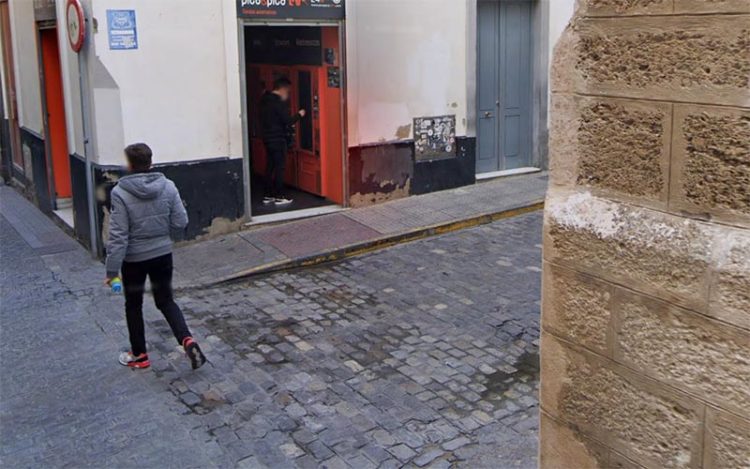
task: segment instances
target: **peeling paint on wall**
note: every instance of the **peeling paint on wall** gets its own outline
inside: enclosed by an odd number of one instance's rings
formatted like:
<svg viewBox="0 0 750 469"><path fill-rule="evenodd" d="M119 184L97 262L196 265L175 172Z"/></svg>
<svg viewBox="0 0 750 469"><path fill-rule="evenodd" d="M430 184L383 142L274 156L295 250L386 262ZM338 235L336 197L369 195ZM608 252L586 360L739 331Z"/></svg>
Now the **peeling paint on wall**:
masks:
<svg viewBox="0 0 750 469"><path fill-rule="evenodd" d="M217 217L212 220L211 225L204 229L204 234L195 238L196 241L199 241L240 231L245 221L241 218L232 220L224 217Z"/></svg>
<svg viewBox="0 0 750 469"><path fill-rule="evenodd" d="M414 170L413 155L413 146L411 142L406 143L396 142L372 146L350 148L350 205L354 207L373 204L408 196L410 194L411 182Z"/></svg>
<svg viewBox="0 0 750 469"><path fill-rule="evenodd" d="M406 124L408 125L399 126L396 132L396 138L401 139L409 139L411 135L411 129L412 125L410 124Z"/></svg>
<svg viewBox="0 0 750 469"><path fill-rule="evenodd" d="M385 191L366 194L359 194L361 193L352 194L350 198L350 205L353 207L360 207L378 204L410 196L411 186L411 178L402 187L398 187L393 181L387 181L382 183L381 187ZM396 188L389 191L386 190L395 186Z"/></svg>

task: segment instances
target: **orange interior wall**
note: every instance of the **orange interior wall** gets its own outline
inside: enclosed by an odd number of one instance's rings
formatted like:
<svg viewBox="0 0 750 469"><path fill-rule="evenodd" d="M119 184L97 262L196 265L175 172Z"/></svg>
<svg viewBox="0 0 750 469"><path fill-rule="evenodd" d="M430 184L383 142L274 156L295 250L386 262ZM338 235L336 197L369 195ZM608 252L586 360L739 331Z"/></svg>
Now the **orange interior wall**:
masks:
<svg viewBox="0 0 750 469"><path fill-rule="evenodd" d="M322 159L321 163L322 179L322 192L325 197L339 204L344 204L343 181L344 170L342 128L342 88L333 88L328 86L327 66L331 66L327 64L319 68L321 123L320 134ZM338 27L322 27L322 36L323 48L331 48L335 50L336 61L333 66L341 68L341 52L339 46L339 36Z"/></svg>
<svg viewBox="0 0 750 469"><path fill-rule="evenodd" d="M66 127L64 101L57 32L56 28L40 30L42 59L44 76L44 86L48 119L49 151L51 155L52 171L57 198L68 198L72 196L71 180Z"/></svg>
<svg viewBox="0 0 750 469"><path fill-rule="evenodd" d="M342 88L328 87L328 67L341 67L341 56L338 27L322 27L322 49L330 48L335 51L336 62L332 65L326 63L321 66L283 66L246 63L246 73L252 167L254 173L264 175L266 166L266 155L259 131L259 108L260 98L265 90L271 89L275 74L282 74L293 82L290 111L296 113L298 109L297 90L297 79L299 71L306 70L313 73L313 93L318 96L319 117L314 121L320 152L320 194L333 202L344 205L344 167L342 130L343 126L342 99ZM299 166L306 163L310 166L312 155L298 150L292 150L288 152L285 179L287 184L297 187L305 186L299 175L306 168ZM316 193L308 187L301 188Z"/></svg>

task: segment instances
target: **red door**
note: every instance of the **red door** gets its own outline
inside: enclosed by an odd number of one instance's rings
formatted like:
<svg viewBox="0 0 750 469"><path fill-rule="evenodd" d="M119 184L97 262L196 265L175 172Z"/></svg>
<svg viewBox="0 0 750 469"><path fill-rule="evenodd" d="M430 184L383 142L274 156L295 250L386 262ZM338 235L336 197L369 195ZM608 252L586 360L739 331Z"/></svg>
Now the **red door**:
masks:
<svg viewBox="0 0 750 469"><path fill-rule="evenodd" d="M44 86L47 120L48 153L51 158L53 179L57 199L70 198L72 194L71 187L70 165L68 151L64 101L57 32L57 28L40 29L40 36L44 82Z"/></svg>
<svg viewBox="0 0 750 469"><path fill-rule="evenodd" d="M317 74L317 67L296 67L296 109L304 109L308 112L300 121L297 128L297 175L298 187L303 190L318 195L322 195L321 172L320 127L319 96Z"/></svg>

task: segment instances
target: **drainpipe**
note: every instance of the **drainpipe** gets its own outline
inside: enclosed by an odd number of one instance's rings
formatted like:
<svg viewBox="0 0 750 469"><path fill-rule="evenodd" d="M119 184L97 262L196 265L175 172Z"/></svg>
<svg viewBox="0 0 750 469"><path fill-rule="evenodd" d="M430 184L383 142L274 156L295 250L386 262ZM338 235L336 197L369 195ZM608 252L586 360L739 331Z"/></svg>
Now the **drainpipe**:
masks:
<svg viewBox="0 0 750 469"><path fill-rule="evenodd" d="M82 47L78 54L78 64L81 110L83 133L85 167L86 189L88 212L88 216L90 228L90 250L93 258L98 258L98 239L96 219L96 207L94 191L94 183L91 157L93 153L91 146L92 129L90 119L90 105L88 67L88 60L89 42L91 35L91 24L89 20L89 15L84 6L84 20L87 24L85 30L84 47Z"/></svg>

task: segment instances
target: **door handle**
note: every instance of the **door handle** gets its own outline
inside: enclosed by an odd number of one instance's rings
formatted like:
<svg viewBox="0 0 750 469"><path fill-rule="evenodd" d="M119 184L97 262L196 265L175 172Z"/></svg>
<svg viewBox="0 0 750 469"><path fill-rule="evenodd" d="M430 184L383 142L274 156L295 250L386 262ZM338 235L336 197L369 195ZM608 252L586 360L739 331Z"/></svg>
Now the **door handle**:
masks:
<svg viewBox="0 0 750 469"><path fill-rule="evenodd" d="M484 118L489 118L493 117L491 112L488 111L484 113Z"/></svg>

